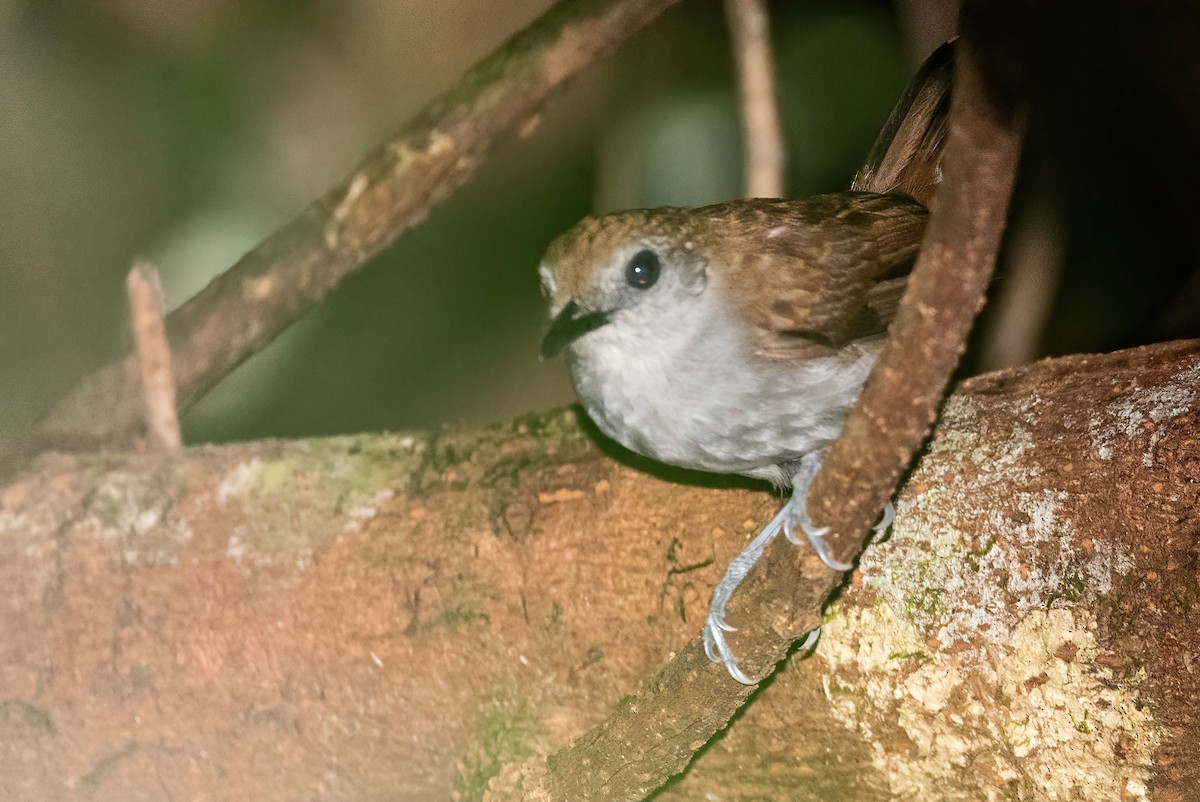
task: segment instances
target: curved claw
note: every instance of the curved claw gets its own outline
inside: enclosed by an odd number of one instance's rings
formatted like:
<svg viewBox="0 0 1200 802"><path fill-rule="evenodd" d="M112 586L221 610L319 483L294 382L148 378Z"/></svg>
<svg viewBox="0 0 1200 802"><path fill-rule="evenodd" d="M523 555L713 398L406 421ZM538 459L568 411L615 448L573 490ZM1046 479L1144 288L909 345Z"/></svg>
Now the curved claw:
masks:
<svg viewBox="0 0 1200 802"><path fill-rule="evenodd" d="M824 538L830 531L828 527L815 527L807 511L807 495L812 482L822 463L825 449L804 456L796 473L793 477L793 495L784 509L789 513L783 524L786 535L790 541L799 545L800 541L793 533L792 526L798 526L805 535L817 555L826 566L833 570L843 572L853 570L853 564L841 561L833 556Z"/></svg>
<svg viewBox="0 0 1200 802"><path fill-rule="evenodd" d="M826 566L836 571L848 571L853 568L852 564L839 561L832 555L824 538L830 530L827 526L819 528L813 525L807 511L807 495L812 482L822 463L825 449L804 456L796 473L793 477L793 493L785 508L786 516L783 524L786 535L794 543L800 543L793 533L792 526L797 525L805 535L817 555Z"/></svg>
<svg viewBox="0 0 1200 802"><path fill-rule="evenodd" d="M815 538L824 538L831 531L829 527L815 527L809 528L801 521L800 528L805 534L808 540ZM789 521L785 521L784 526L785 535L790 542L800 547L804 542L794 534L793 524Z"/></svg>
<svg viewBox="0 0 1200 802"><path fill-rule="evenodd" d="M758 681L751 678L744 674L737 665L736 659L731 655L725 663L725 667L732 678L736 681L744 685L755 685Z"/></svg>
<svg viewBox="0 0 1200 802"><path fill-rule="evenodd" d="M853 570L853 564L840 561L832 555L824 536L830 531L828 527L805 529L803 520L800 523L801 529L806 535L809 543L817 555L826 566L833 570L843 572ZM785 520L784 527L785 534L791 542L800 545L801 541L793 534L792 523Z"/></svg>
<svg viewBox="0 0 1200 802"><path fill-rule="evenodd" d="M875 526L875 534L882 534L888 531L888 527L892 525L892 521L896 520L896 511L895 504L889 501L887 507L883 507L883 516Z"/></svg>
<svg viewBox="0 0 1200 802"><path fill-rule="evenodd" d="M799 649L801 651L808 651L815 645L821 634L821 628L818 627L808 633L804 641L800 644Z"/></svg>
<svg viewBox="0 0 1200 802"><path fill-rule="evenodd" d="M734 680L745 685L755 685L757 681L749 677L738 667L737 660L730 649L721 631L711 621L706 626L704 633L704 644L706 654L712 662L721 662Z"/></svg>
<svg viewBox="0 0 1200 802"><path fill-rule="evenodd" d="M705 653L711 661L722 663L734 679L744 684L751 685L757 682L748 677L738 668L736 659L725 638L724 633L737 631L736 627L727 624L725 620L725 607L737 587L754 565L770 543L782 530L786 511L786 506L751 542L729 565L722 579L714 590L703 634Z"/></svg>
<svg viewBox="0 0 1200 802"><path fill-rule="evenodd" d="M719 657L715 648L715 642L710 632L709 625L706 625L703 634L703 642L706 655L711 662L719 662Z"/></svg>
<svg viewBox="0 0 1200 802"><path fill-rule="evenodd" d="M737 628L727 623L724 617L724 604L722 601L719 605L714 603L710 606L710 610L706 619L706 626L712 625L726 632L736 632Z"/></svg>

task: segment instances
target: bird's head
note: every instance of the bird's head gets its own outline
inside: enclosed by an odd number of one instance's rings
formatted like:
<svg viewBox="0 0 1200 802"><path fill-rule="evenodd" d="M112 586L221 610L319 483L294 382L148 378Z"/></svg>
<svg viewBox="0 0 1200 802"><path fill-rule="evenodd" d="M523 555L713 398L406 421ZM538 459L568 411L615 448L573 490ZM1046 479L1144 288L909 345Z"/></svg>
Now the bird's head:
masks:
<svg viewBox="0 0 1200 802"><path fill-rule="evenodd" d="M653 337L656 331L675 329L706 288L708 257L687 209L666 208L620 212L597 218L588 217L551 243L539 268L543 292L548 301L551 322L541 345L542 358L551 358L600 329L619 330L626 338Z"/></svg>

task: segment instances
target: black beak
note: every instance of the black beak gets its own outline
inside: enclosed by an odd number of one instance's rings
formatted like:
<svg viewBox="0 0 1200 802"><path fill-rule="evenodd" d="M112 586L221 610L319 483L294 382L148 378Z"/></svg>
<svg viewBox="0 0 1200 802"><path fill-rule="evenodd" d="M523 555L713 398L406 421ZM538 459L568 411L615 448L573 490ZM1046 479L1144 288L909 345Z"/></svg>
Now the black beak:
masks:
<svg viewBox="0 0 1200 802"><path fill-rule="evenodd" d="M598 311L579 314L579 305L572 299L562 309L551 323L541 343L540 354L543 359L548 359L556 355L578 338L608 323L610 319L610 312Z"/></svg>

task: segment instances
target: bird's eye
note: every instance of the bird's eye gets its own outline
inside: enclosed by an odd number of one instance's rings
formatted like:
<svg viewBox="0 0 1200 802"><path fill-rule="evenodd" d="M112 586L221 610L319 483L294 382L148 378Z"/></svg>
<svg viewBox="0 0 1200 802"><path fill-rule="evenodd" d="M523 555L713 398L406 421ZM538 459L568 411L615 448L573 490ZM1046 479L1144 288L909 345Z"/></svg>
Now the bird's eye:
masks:
<svg viewBox="0 0 1200 802"><path fill-rule="evenodd" d="M650 250L641 250L632 257L626 267L625 272L626 281L631 286L638 289L648 289L656 283L660 275L661 265L659 258Z"/></svg>

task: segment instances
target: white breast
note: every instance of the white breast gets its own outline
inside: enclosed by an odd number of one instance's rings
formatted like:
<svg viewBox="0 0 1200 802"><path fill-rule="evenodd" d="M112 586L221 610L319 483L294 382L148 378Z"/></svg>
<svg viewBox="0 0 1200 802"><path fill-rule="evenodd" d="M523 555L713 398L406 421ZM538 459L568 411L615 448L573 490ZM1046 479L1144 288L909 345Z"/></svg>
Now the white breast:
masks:
<svg viewBox="0 0 1200 802"><path fill-rule="evenodd" d="M726 310L710 300L699 299L685 316L652 316L618 312L613 322L581 338L571 348L571 364L577 390L589 413L604 432L635 452L681 467L778 479L778 466L831 443L840 430L846 411L856 398L877 354L877 348L852 347L836 356L815 360L768 359L754 355L743 330Z"/></svg>

